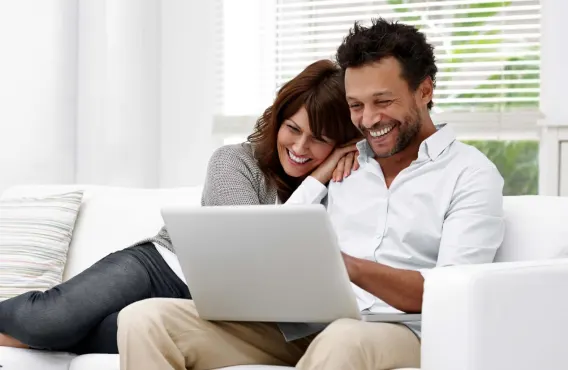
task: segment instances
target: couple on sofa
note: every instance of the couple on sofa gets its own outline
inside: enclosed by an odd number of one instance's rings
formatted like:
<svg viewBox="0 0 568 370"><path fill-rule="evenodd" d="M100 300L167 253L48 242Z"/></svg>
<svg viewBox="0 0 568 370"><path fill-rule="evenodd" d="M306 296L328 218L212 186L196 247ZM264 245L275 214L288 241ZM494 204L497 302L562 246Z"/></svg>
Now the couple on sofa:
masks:
<svg viewBox="0 0 568 370"><path fill-rule="evenodd" d="M263 113L246 143L219 148L211 158L202 198L202 205L307 204L325 202L340 243L345 264L359 301L365 302L368 308L390 306L405 312L421 312L424 279L429 269L452 265L491 262L503 239L502 191L503 180L495 166L476 149L457 141L449 126L435 126L430 116L437 69L432 47L414 27L377 18L368 28L355 24L337 50L337 64L324 60L315 62L281 88L272 106ZM108 256L74 278L45 292L30 292L0 303L0 345L38 348L79 353L120 353L121 369L210 369L242 364L267 364L297 366L302 369L385 369L420 366L420 324L371 323L343 318L325 327L313 325L282 325L267 323L208 322L200 319L178 264L166 228L156 236Z"/></svg>

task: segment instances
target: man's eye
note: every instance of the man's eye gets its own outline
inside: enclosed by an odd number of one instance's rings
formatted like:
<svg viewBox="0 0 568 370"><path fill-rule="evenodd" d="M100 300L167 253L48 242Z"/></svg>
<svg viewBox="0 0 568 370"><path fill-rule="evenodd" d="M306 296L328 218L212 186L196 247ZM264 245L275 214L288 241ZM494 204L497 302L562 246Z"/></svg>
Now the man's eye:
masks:
<svg viewBox="0 0 568 370"><path fill-rule="evenodd" d="M382 101L378 101L377 104L382 105L387 105L393 102L391 101L393 100L380 100Z"/></svg>
<svg viewBox="0 0 568 370"><path fill-rule="evenodd" d="M349 107L353 109L358 108L361 106L359 103L353 103L355 104L350 104Z"/></svg>

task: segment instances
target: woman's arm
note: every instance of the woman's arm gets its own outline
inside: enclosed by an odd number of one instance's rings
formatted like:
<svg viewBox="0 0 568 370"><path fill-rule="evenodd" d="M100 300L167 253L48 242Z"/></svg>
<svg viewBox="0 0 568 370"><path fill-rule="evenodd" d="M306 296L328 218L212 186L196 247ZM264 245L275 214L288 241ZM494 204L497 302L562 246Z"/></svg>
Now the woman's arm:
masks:
<svg viewBox="0 0 568 370"><path fill-rule="evenodd" d="M216 150L210 159L203 190L201 202L203 206L240 205L255 205L262 204L259 195L261 184L265 180L260 170L256 172L250 169L257 169L255 160L246 153L244 149L234 146L225 146ZM339 148L310 176L305 179L285 203L286 205L301 204L320 204L327 194L327 189L326 185L329 181L340 160L347 154L355 149L354 144L347 147Z"/></svg>
<svg viewBox="0 0 568 370"><path fill-rule="evenodd" d="M355 152L358 150L353 142L348 145L335 149L333 153L306 178L294 192L285 204L320 204L327 194L327 185L333 178L333 181L341 181L351 173L351 170L356 170L358 167L358 161L355 166Z"/></svg>

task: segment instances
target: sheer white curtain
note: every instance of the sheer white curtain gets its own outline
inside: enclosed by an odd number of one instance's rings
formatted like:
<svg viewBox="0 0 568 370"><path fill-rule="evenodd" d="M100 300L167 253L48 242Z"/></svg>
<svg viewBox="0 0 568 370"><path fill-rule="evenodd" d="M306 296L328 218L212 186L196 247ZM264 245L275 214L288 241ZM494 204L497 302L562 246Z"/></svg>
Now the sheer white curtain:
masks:
<svg viewBox="0 0 568 370"><path fill-rule="evenodd" d="M216 68L218 64L219 1L151 0L146 1L130 0L20 0L0 2L0 44L3 48L0 60L0 179L0 191L15 184L62 183L82 183L142 187L168 187L200 184L204 178L207 162L213 148L212 135L213 115L218 106Z"/></svg>
<svg viewBox="0 0 568 370"><path fill-rule="evenodd" d="M118 1L80 0L79 5L79 58L78 93L79 99L77 149L77 181L81 183L100 183L112 185L152 187L168 187L200 184L204 176L208 158L211 152L211 131L216 102L215 96L216 34L217 1L151 0L147 1L129 0Z"/></svg>
<svg viewBox="0 0 568 370"><path fill-rule="evenodd" d="M0 191L16 183L34 183L41 182L70 183L74 181L75 156L76 74L76 19L77 5L75 1L47 1L20 0L16 1L0 1Z"/></svg>

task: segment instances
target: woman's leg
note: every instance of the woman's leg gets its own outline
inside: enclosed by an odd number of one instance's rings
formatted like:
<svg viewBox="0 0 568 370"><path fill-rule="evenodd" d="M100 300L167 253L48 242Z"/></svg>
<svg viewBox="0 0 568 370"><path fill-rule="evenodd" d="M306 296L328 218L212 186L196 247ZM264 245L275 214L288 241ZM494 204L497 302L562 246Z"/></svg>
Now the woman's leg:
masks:
<svg viewBox="0 0 568 370"><path fill-rule="evenodd" d="M145 248L137 251L145 265L153 285L152 289L153 293L152 297L173 298L181 298L190 299L191 296L187 287L169 267L163 259L158 257L159 252L152 248ZM80 342L69 351L77 354L98 353L118 353L117 341L118 311L109 315L100 323Z"/></svg>
<svg viewBox="0 0 568 370"><path fill-rule="evenodd" d="M96 328L108 316L116 313L131 303L150 297L172 296L189 298L189 290L169 268L153 245L142 245L110 254L85 271L70 280L44 292L29 292L0 303L0 332L8 335L32 347L55 350L69 351L91 334L97 334ZM105 341L102 345L106 348L108 335L102 335ZM112 340L116 347L116 334Z"/></svg>
<svg viewBox="0 0 568 370"><path fill-rule="evenodd" d="M70 352L80 355L91 353L107 353L114 354L118 353L117 342L117 334L118 328L117 321L119 312L116 312L109 315L104 319L94 328L78 343L70 349Z"/></svg>

